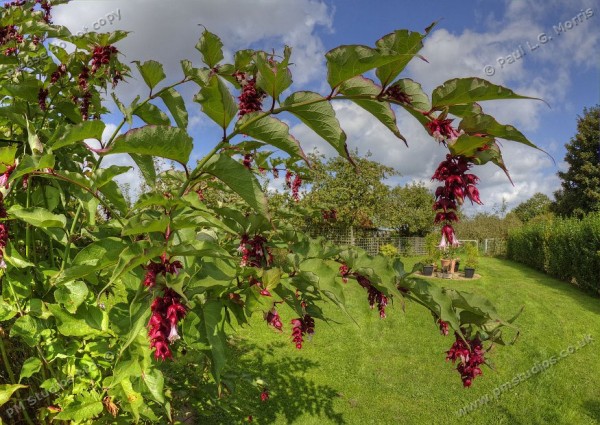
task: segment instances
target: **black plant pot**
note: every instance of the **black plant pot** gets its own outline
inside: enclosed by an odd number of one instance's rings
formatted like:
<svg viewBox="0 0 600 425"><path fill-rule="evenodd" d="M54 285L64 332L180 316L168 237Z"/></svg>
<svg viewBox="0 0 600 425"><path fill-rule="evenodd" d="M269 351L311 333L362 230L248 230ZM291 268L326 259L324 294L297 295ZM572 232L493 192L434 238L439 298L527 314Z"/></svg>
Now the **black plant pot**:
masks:
<svg viewBox="0 0 600 425"><path fill-rule="evenodd" d="M472 268L465 267L464 271L465 275L465 278L473 278L474 276L475 270L476 269Z"/></svg>
<svg viewBox="0 0 600 425"><path fill-rule="evenodd" d="M459 270L460 261L456 261L455 264L454 268L454 272L458 272Z"/></svg>
<svg viewBox="0 0 600 425"><path fill-rule="evenodd" d="M423 275L428 276L432 276L433 274L434 266L432 265L427 265L425 266L424 266L422 271Z"/></svg>

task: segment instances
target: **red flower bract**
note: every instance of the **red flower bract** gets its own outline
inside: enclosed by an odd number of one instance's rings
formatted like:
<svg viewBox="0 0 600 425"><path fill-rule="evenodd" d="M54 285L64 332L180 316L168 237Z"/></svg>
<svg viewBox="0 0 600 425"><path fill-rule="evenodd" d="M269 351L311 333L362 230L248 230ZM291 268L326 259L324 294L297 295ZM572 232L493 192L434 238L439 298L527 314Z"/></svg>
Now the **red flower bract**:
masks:
<svg viewBox="0 0 600 425"><path fill-rule="evenodd" d="M187 309L180 303L181 297L176 292L169 288L164 288L162 297L156 297L151 306L151 310L152 314L148 325L149 329L148 333L151 343L151 348L155 349L154 355L157 360L164 360L167 358L172 358L172 354L169 345L180 338L177 329L178 322L185 317Z"/></svg>
<svg viewBox="0 0 600 425"><path fill-rule="evenodd" d="M314 319L310 315L306 314L301 318L296 318L291 320L292 328L292 341L296 344L296 348L301 349L304 341L304 335L308 334L310 336L314 334Z"/></svg>
<svg viewBox="0 0 600 425"><path fill-rule="evenodd" d="M470 387L474 378L482 374L480 367L485 361L484 355L485 351L479 338L469 339L463 340L459 334L455 333L456 340L450 349L447 353L447 360L451 360L455 364L458 360L457 370L460 374L464 387Z"/></svg>

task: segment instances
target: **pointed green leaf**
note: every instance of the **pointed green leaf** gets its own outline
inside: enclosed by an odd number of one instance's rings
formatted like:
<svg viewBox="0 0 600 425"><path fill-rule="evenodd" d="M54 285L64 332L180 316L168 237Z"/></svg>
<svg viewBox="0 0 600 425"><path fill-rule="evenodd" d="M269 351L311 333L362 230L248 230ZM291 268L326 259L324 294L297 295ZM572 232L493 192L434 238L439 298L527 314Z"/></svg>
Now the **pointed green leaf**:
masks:
<svg viewBox="0 0 600 425"><path fill-rule="evenodd" d="M109 154L124 153L146 155L162 157L176 161L182 164L186 164L193 147L193 143L192 139L185 130L179 128L167 126L153 126L149 125L131 130L117 138L110 149L106 151L100 151L101 154Z"/></svg>
<svg viewBox="0 0 600 425"><path fill-rule="evenodd" d="M141 63L138 61L134 61L138 69L144 80L150 89L152 89L159 83L166 78L163 68L162 64L154 60L150 60L143 63Z"/></svg>
<svg viewBox="0 0 600 425"><path fill-rule="evenodd" d="M326 53L327 65L328 71L327 80L333 89L343 82L355 76L360 75L367 71L395 61L398 57L391 55L383 55L376 50L367 46L359 45L343 45L333 49Z"/></svg>
<svg viewBox="0 0 600 425"><path fill-rule="evenodd" d="M463 130L468 133L479 133L486 134L508 140L512 140L534 148L539 149L536 145L531 142L519 131L511 125L504 125L497 122L493 116L481 113L481 114L465 116L459 124L459 129Z"/></svg>
<svg viewBox="0 0 600 425"><path fill-rule="evenodd" d="M375 100L363 99L352 99L353 102L373 115L400 139L405 140L398 128L395 114L388 102ZM381 92L381 87L376 84L370 79L360 76L349 79L339 86L340 93L349 96L370 96L377 97Z"/></svg>
<svg viewBox="0 0 600 425"><path fill-rule="evenodd" d="M432 106L436 108L453 105L471 103L480 101L500 99L532 99L541 100L536 98L520 95L515 93L511 90L480 78L455 78L447 81L442 85L434 89L432 93Z"/></svg>
<svg viewBox="0 0 600 425"><path fill-rule="evenodd" d="M97 311L88 306L88 309L81 310L74 314L69 313L68 311L57 304L48 304L48 308L56 320L59 333L65 336L86 337L90 338L97 335L101 334L95 315ZM87 313L95 313L93 315Z"/></svg>
<svg viewBox="0 0 600 425"><path fill-rule="evenodd" d="M294 158L301 159L307 159L298 141L290 134L288 125L277 119L271 116L265 116L259 112L253 112L244 116L236 122L235 128L237 132L245 134L250 137L266 142L268 144L285 152ZM306 114L302 113L303 117Z"/></svg>
<svg viewBox="0 0 600 425"><path fill-rule="evenodd" d="M405 78L406 79L401 79L394 83L391 87L396 87L404 93L410 97L410 107L419 111L428 111L432 108L428 97L424 92L420 84L416 82L411 79Z"/></svg>
<svg viewBox="0 0 600 425"><path fill-rule="evenodd" d="M169 126L171 122L168 116L162 111L157 106L150 103L146 103L134 109L134 114L141 118L146 124L155 125L162 125Z"/></svg>
<svg viewBox="0 0 600 425"><path fill-rule="evenodd" d="M71 282L67 282L56 289L54 293L55 302L65 305L64 306L70 313L75 314L78 308L85 300L89 292L89 291L85 283L81 281L73 281Z"/></svg>
<svg viewBox="0 0 600 425"><path fill-rule="evenodd" d="M161 371L157 369L153 369L148 371L143 371L142 378L148 389L156 401L160 403L164 403L164 377Z"/></svg>
<svg viewBox="0 0 600 425"><path fill-rule="evenodd" d="M21 382L24 378L28 378L41 370L42 364L41 360L36 357L31 357L26 360L23 364L20 375L19 382Z"/></svg>
<svg viewBox="0 0 600 425"><path fill-rule="evenodd" d="M93 177L93 187L98 188L103 186L112 181L117 176L127 172L133 168L129 166L122 166L112 165L106 168L102 168L95 171Z"/></svg>
<svg viewBox="0 0 600 425"><path fill-rule="evenodd" d="M173 88L169 88L169 89L161 92L160 96L163 101L169 110L175 121L178 127L186 129L188 125L188 114L186 108L185 103L181 95Z"/></svg>
<svg viewBox="0 0 600 425"><path fill-rule="evenodd" d="M216 123L223 128L226 128L237 114L238 108L234 98L221 78L214 74L205 86L202 86L200 91L194 98L195 101L201 104L203 112Z"/></svg>
<svg viewBox="0 0 600 425"><path fill-rule="evenodd" d="M99 190L107 201L112 205L119 211L124 214L126 214L129 206L123 194L119 185L115 181L111 181L104 184Z"/></svg>
<svg viewBox="0 0 600 425"><path fill-rule="evenodd" d="M463 134L453 143L449 143L448 147L450 151L453 155L459 155L470 156L474 155L477 149L490 144L494 142L494 137L489 137L471 136L467 134Z"/></svg>
<svg viewBox="0 0 600 425"><path fill-rule="evenodd" d="M202 311L204 320L204 324L208 341L211 347L211 369L216 382L220 383L220 374L226 363L225 335L223 330L224 316L223 306L220 301L214 300L208 300L202 307Z"/></svg>
<svg viewBox="0 0 600 425"><path fill-rule="evenodd" d="M40 227L44 228L53 227L64 228L66 225L66 219L64 215L54 214L45 209L36 207L30 208L23 208L19 205L13 205L8 211L9 215L13 216L18 219L36 227Z"/></svg>
<svg viewBox="0 0 600 425"><path fill-rule="evenodd" d="M346 135L342 129L331 104L323 97L317 93L306 91L301 91L291 94L281 105L281 107L293 114L325 140L342 156L347 156ZM269 142L273 139L263 138L264 141ZM260 124L262 120L258 122Z"/></svg>
<svg viewBox="0 0 600 425"><path fill-rule="evenodd" d="M155 184L156 180L156 170L154 160L151 155L141 155L130 153L130 155L133 160L139 168L142 175L147 185L153 188Z"/></svg>
<svg viewBox="0 0 600 425"><path fill-rule="evenodd" d="M453 105L448 108L448 113L452 115L460 117L464 117L483 113L481 106L477 103L468 103L470 104Z"/></svg>
<svg viewBox="0 0 600 425"><path fill-rule="evenodd" d="M32 123L26 117L28 137L28 141L31 151L35 154L40 154L44 152L44 148L38 136L35 131L35 129Z"/></svg>
<svg viewBox="0 0 600 425"><path fill-rule="evenodd" d="M210 68L214 67L223 59L223 55L222 50L223 44L218 36L212 33L205 29L202 34L198 42L195 47L202 55L204 63Z"/></svg>
<svg viewBox="0 0 600 425"><path fill-rule="evenodd" d="M16 308L11 305L0 299L0 322L9 320L13 318L17 313L18 312Z"/></svg>
<svg viewBox="0 0 600 425"><path fill-rule="evenodd" d="M18 390L23 388L27 388L27 386L18 384L11 385L7 384L0 384L0 406L4 405L5 403L9 401L12 396L13 393Z"/></svg>
<svg viewBox="0 0 600 425"><path fill-rule="evenodd" d="M397 60L379 67L376 71L376 75L380 80L382 85L386 86L395 79L398 75L407 65L423 46L422 41L425 35L415 32L411 32L407 30L398 30L383 37L376 42L376 46L380 52L397 56Z"/></svg>
<svg viewBox="0 0 600 425"><path fill-rule="evenodd" d="M83 396L79 396L74 403L67 406L52 419L54 420L72 421L79 423L89 420L101 414L104 408L102 402L94 399L91 395L87 395Z"/></svg>
<svg viewBox="0 0 600 425"><path fill-rule="evenodd" d="M15 322L11 328L10 333L10 337L20 337L28 346L33 347L36 345L39 339L42 328L38 320L30 315L26 315L18 318Z"/></svg>
<svg viewBox="0 0 600 425"><path fill-rule="evenodd" d="M91 139L102 140L102 135L106 125L100 120L89 120L76 125L69 126L67 129L60 132L60 137L54 138L47 143L51 145L53 150L59 149L87 139Z"/></svg>
<svg viewBox="0 0 600 425"><path fill-rule="evenodd" d="M266 216L268 214L267 207L267 200L261 189L260 184L252 172L243 165L226 155L215 155L207 162L203 171L216 177L223 182L235 192L259 213Z"/></svg>
<svg viewBox="0 0 600 425"><path fill-rule="evenodd" d="M284 52L284 58L282 62L278 63L270 64L267 59L264 53L258 54L256 57L256 62L258 73L256 77L256 82L257 86L274 99L277 99L281 93L291 85L292 81L292 77L288 68L288 64L291 50L287 45Z"/></svg>

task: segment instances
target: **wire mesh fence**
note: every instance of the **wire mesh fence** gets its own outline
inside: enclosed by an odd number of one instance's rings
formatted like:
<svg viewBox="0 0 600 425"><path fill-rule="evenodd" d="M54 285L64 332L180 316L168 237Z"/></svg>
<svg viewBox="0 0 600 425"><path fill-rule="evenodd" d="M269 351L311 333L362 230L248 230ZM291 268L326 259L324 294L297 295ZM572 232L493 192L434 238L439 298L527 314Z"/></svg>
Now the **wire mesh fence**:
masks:
<svg viewBox="0 0 600 425"><path fill-rule="evenodd" d="M306 229L306 232L312 237L323 237L327 240L337 245L347 245L360 247L372 255L376 255L384 245L391 245L397 248L400 254L404 256L416 256L427 255L426 242L424 237L402 237L397 235L393 230L349 227L317 226L313 226ZM474 243L478 246L479 250L482 255L494 256L505 255L506 251L506 241L503 239L485 239L478 241L460 241L465 242Z"/></svg>

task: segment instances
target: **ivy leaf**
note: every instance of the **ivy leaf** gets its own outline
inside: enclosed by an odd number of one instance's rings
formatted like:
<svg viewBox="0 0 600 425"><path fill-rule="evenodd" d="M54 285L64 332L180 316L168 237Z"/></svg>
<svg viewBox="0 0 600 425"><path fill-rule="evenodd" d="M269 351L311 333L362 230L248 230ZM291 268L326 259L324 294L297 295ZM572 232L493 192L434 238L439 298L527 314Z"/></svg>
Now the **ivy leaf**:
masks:
<svg viewBox="0 0 600 425"><path fill-rule="evenodd" d="M66 217L61 214L54 214L45 209L37 207L27 208L23 208L17 204L11 207L8 211L9 215L13 216L20 220L25 222L35 227L47 228L52 227L64 228L66 225Z"/></svg>
<svg viewBox="0 0 600 425"><path fill-rule="evenodd" d="M290 134L288 125L273 117L269 116L263 116L259 111L244 115L236 124L235 129L238 133L246 134L247 136L261 140L276 148L280 149L285 152L293 158L299 158L307 160L305 155L298 141Z"/></svg>
<svg viewBox="0 0 600 425"><path fill-rule="evenodd" d="M480 101L500 99L529 99L542 100L537 98L520 95L507 88L492 83L486 80L479 78L455 78L447 81L442 85L434 89L432 93L432 106L439 109L440 107L454 105L471 103Z"/></svg>
<svg viewBox="0 0 600 425"><path fill-rule="evenodd" d="M192 139L185 130L175 127L150 125L131 130L117 138L109 150L102 150L97 152L105 155L123 153L156 156L173 160L182 164L186 164L188 160L193 147L193 143Z"/></svg>
<svg viewBox="0 0 600 425"><path fill-rule="evenodd" d="M85 121L79 124L70 126L55 135L61 134L61 136L55 139L51 139L48 143L52 148L54 150L88 139L102 140L102 135L105 128L104 122L97 120L88 120L90 121Z"/></svg>
<svg viewBox="0 0 600 425"><path fill-rule="evenodd" d="M152 90L156 85L166 78L163 68L162 64L154 60L149 60L141 64L139 61L133 61L136 65L139 71L148 87Z"/></svg>
<svg viewBox="0 0 600 425"><path fill-rule="evenodd" d="M185 103L181 95L174 88L170 88L161 92L160 96L163 101L169 110L175 121L178 127L186 129L188 125L188 114L186 108Z"/></svg>
<svg viewBox="0 0 600 425"><path fill-rule="evenodd" d="M194 101L200 103L205 114L216 123L223 128L227 128L230 123L237 113L238 108L234 98L221 78L214 74L209 80L207 84L202 86L200 92L194 97Z"/></svg>
<svg viewBox="0 0 600 425"><path fill-rule="evenodd" d="M325 140L342 156L347 156L348 150L346 143L347 138L345 133L341 128L332 106L329 101L317 93L306 91L292 93L281 105L281 107L293 114ZM270 142L267 138L262 140Z"/></svg>
<svg viewBox="0 0 600 425"><path fill-rule="evenodd" d="M387 86L390 82L394 80L420 50L423 46L422 41L425 36L417 32L413 32L406 30L398 30L383 37L376 42L376 46L380 52L395 55L398 59L390 63L383 65L376 70L376 74L383 86Z"/></svg>
<svg viewBox="0 0 600 425"><path fill-rule="evenodd" d="M265 216L268 216L267 205L267 200L258 181L252 172L243 165L226 155L215 155L207 162L203 171L216 177L223 182L235 192L259 213Z"/></svg>
<svg viewBox="0 0 600 425"><path fill-rule="evenodd" d="M280 94L292 84L292 78L288 66L289 59L291 52L291 50L287 45L284 50L284 57L282 62L272 65L268 62L264 53L257 54L255 60L258 71L256 78L256 85L260 88L274 99L278 99Z"/></svg>
<svg viewBox="0 0 600 425"><path fill-rule="evenodd" d="M23 364L19 379L20 383L24 378L28 378L41 370L42 364L41 360L36 357L31 357L26 360Z"/></svg>
<svg viewBox="0 0 600 425"><path fill-rule="evenodd" d="M327 79L333 89L346 80L370 70L395 61L399 57L391 55L383 55L375 49L361 45L343 45L333 49L326 53L327 65L328 72Z"/></svg>
<svg viewBox="0 0 600 425"><path fill-rule="evenodd" d="M155 125L162 125L169 126L171 122L168 116L161 110L157 106L148 102L142 105L141 105L134 109L134 114L141 118L146 124Z"/></svg>
<svg viewBox="0 0 600 425"><path fill-rule="evenodd" d="M195 47L201 54L203 58L204 63L210 68L214 67L223 59L223 55L222 50L223 44L218 36L212 33L205 29L202 34L198 42Z"/></svg>
<svg viewBox="0 0 600 425"><path fill-rule="evenodd" d="M27 386L18 384L11 385L9 384L0 384L0 406L4 405L5 403L9 401L12 396L13 393L18 390L23 388L27 388Z"/></svg>
<svg viewBox="0 0 600 425"><path fill-rule="evenodd" d="M388 102L365 99L352 99L353 102L373 115L395 135L406 142L405 138L401 134L397 126L396 116ZM381 92L381 87L376 84L370 79L361 76L357 76L350 79L341 84L339 88L340 93L349 96L378 96Z"/></svg>

